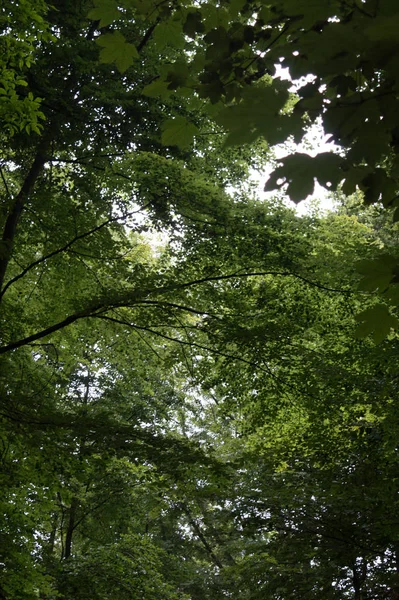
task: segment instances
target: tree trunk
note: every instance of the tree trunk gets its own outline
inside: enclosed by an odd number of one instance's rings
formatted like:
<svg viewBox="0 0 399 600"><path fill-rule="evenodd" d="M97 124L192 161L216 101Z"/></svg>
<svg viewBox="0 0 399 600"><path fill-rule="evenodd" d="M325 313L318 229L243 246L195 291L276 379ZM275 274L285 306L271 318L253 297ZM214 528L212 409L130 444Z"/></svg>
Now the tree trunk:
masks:
<svg viewBox="0 0 399 600"><path fill-rule="evenodd" d="M71 556L72 548L72 542L73 534L75 527L76 516L79 502L77 497L73 497L71 501L69 512L69 516L67 529L66 533L64 554L64 558L67 559Z"/></svg>
<svg viewBox="0 0 399 600"><path fill-rule="evenodd" d="M46 151L49 145L48 140L44 140L39 147L36 156L19 192L16 196L10 210L5 223L1 244L0 273L0 293L3 287L6 272L11 255L18 223L27 200L33 189L37 179L42 171L46 160Z"/></svg>
<svg viewBox="0 0 399 600"><path fill-rule="evenodd" d="M362 565L358 566L354 564L352 569L353 573L353 577L352 582L353 580L354 594L354 600L364 600L364 595L362 590L364 581L365 581L367 574L367 566L365 562Z"/></svg>
<svg viewBox="0 0 399 600"><path fill-rule="evenodd" d="M57 513L54 513L53 520L52 518L52 523L47 550L49 556L53 556L52 555L54 551L55 541L59 518Z"/></svg>

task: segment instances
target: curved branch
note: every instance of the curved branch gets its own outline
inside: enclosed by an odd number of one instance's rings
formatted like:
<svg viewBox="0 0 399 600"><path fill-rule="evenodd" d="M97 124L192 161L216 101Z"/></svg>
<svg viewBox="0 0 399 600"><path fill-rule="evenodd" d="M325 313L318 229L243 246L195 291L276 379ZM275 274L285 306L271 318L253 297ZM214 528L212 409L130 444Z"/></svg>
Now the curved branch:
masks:
<svg viewBox="0 0 399 600"><path fill-rule="evenodd" d="M12 202L12 195L8 186L8 185L7 181L3 172L2 166L0 164L0 173L2 181L6 191L6 193L10 201L11 200Z"/></svg>
<svg viewBox="0 0 399 600"><path fill-rule="evenodd" d="M154 23L148 29L140 42L137 46L138 53L139 51L140 53L149 41L156 27L159 23L161 19L158 17Z"/></svg>
<svg viewBox="0 0 399 600"><path fill-rule="evenodd" d="M148 207L150 203L148 203L136 211L132 211L121 217L113 217L105 221L104 222L88 231L76 236L66 244L64 246L45 255L33 262L24 269L17 275L8 281L0 292L0 300L9 287L28 273L32 269L42 263L59 254L68 250L76 242L97 232L111 223L127 218Z"/></svg>
<svg viewBox="0 0 399 600"><path fill-rule="evenodd" d="M181 289L208 282L244 278L264 276L270 275L286 277L293 277L307 284L325 291L326 291L351 295L354 291L334 288L329 287L314 281L310 280L305 277L293 272L269 271L254 271L256 272L243 273L237 272L225 275L209 276L168 288L161 289L160 292L165 291L173 291L180 288Z"/></svg>
<svg viewBox="0 0 399 600"><path fill-rule="evenodd" d="M85 162L79 159L57 159L53 158L48 161L52 163L57 163L74 164L81 165L98 171L105 172L107 168L91 163ZM132 181L132 178L125 174L117 171L111 173L114 175L123 178L129 181Z"/></svg>
<svg viewBox="0 0 399 600"><path fill-rule="evenodd" d="M197 536L203 545L212 561L219 569L223 569L223 565L221 561L212 548L205 536L199 524L193 516L187 505L184 503L180 503L180 507L186 515L189 523Z"/></svg>
<svg viewBox="0 0 399 600"><path fill-rule="evenodd" d="M32 343L66 327L82 318L86 318L90 316L94 316L94 311L88 310L80 311L69 316L63 320L44 329L31 335L1 347L0 348L0 355Z"/></svg>
<svg viewBox="0 0 399 600"><path fill-rule="evenodd" d="M153 329L151 327L141 326L134 323L99 313L91 316L97 318L121 324L129 327L134 330L139 330L146 331L156 336L179 344L183 346L188 346L204 350L225 358L232 359L256 368L266 373L275 379L278 379L271 371L269 368L262 367L258 363L246 359L238 355L226 353L202 344L196 343L198 342L185 341L181 339L167 335Z"/></svg>
<svg viewBox="0 0 399 600"><path fill-rule="evenodd" d="M0 355L29 344L60 330L83 318L96 317L107 311L115 308L130 307L141 304L155 304L162 305L162 301L157 302L146 299L152 295L157 294L161 295L170 292L174 292L205 283L236 279L270 275L295 277L305 283L326 291L347 294L352 294L353 291L330 288L309 280L302 276L289 272L267 271L259 271L261 272L241 273L235 273L224 275L206 277L184 283L178 283L170 286L148 289L141 291L134 290L127 292L122 296L113 300L100 299L96 305L77 312L67 317L63 320L27 337L0 347ZM197 314L208 314L190 307L167 302L171 307ZM173 338L169 338L173 341L177 341L183 344L188 343ZM253 365L254 363L249 362L242 359L243 362ZM145 331L145 327L134 326ZM229 358L238 358L228 355L224 355ZM130 323L124 322L123 324L132 326ZM222 356L223 353L214 351ZM169 339L166 335L162 337ZM110 321L112 317L107 317ZM151 333L155 333L152 329ZM209 348L203 348L209 350Z"/></svg>

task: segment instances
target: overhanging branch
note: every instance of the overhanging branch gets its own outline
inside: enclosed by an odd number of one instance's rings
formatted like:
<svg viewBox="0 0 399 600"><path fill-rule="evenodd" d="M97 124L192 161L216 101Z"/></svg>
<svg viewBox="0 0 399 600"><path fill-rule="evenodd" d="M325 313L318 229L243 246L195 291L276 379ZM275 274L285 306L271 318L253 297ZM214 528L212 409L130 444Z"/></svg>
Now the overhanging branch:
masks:
<svg viewBox="0 0 399 600"><path fill-rule="evenodd" d="M70 315L61 321L31 335L0 347L0 355L32 343L66 327L83 318L106 316L103 314L114 308L131 307L146 303L151 304L165 305L169 303L162 301L151 301L148 297L156 295L161 296L166 293L175 292L209 282L217 282L235 279L241 279L253 277L261 277L269 275L287 277L294 277L307 284L326 291L347 294L353 294L351 290L342 290L328 287L291 272L265 271L243 273L236 272L231 274L205 277L187 282L156 288L148 288L142 291L133 290L124 294L121 298L99 300L95 305ZM184 311L199 314L208 314L190 307L179 305L175 303L170 303L171 307ZM137 325L136 328L146 329ZM185 343L180 340L172 340ZM122 323L128 326L129 323Z"/></svg>
<svg viewBox="0 0 399 600"><path fill-rule="evenodd" d="M90 230L76 236L65 245L43 256L30 264L17 275L8 281L0 292L0 300L9 287L24 276L35 267L59 254L65 252L73 246L77 242L99 231L114 222L120 221L127 218L148 207L150 204L146 204L136 211L132 211L122 216L112 217Z"/></svg>

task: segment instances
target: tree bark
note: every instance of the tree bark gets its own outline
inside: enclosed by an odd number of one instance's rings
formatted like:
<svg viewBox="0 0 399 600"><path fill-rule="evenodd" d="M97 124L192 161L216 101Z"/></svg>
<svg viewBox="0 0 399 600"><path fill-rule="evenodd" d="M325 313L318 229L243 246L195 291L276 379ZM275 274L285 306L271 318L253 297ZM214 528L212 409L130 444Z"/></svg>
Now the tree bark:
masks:
<svg viewBox="0 0 399 600"><path fill-rule="evenodd" d="M46 151L49 145L48 141L43 141L37 151L36 156L19 192L15 198L7 217L2 236L0 258L0 291L2 290L7 269L12 252L16 231L23 209L46 162Z"/></svg>
<svg viewBox="0 0 399 600"><path fill-rule="evenodd" d="M66 533L64 554L64 558L67 559L71 556L72 550L72 543L73 535L75 528L75 524L78 506L79 506L79 501L77 497L73 497L71 501L69 512L68 524Z"/></svg>

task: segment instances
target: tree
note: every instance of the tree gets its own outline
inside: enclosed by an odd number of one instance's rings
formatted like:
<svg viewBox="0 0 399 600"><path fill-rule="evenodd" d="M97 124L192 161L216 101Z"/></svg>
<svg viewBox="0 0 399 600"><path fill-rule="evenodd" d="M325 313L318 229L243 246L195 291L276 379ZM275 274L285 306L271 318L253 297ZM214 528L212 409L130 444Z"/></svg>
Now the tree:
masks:
<svg viewBox="0 0 399 600"><path fill-rule="evenodd" d="M346 181L344 191L351 194L359 183L368 203L382 199L386 207L394 202L396 180L394 161L395 150L396 62L395 29L398 16L396 3L390 0L377 3L373 0L344 2L340 1L315 3L279 0L264 6L242 0L238 2L223 2L219 8L211 1L198 6L181 3L166 8L162 5L153 8L147 3L131 3L137 19L146 18L152 25L150 45L159 53L167 44L175 48L190 48L190 53L184 54L151 84L146 93L167 96L174 90L209 99L220 123L230 131L229 144L249 143L262 135L272 144L303 133L307 121L313 122L321 118L326 132L347 151L344 156L322 154L314 158L302 155L287 157L268 185L275 184L279 178L288 177L292 199L301 199L313 191L313 178L318 178L321 184L337 185L342 179ZM124 44L130 44L117 26L126 7L122 2L121 9L111 0L97 4L88 16L98 20L103 35L97 40L101 48L100 61L116 62L125 49L123 69L132 64L135 58L132 49L130 61ZM295 99L290 108L286 108L289 84L280 80L275 68L277 62L288 68L293 80L306 79L295 91Z"/></svg>
<svg viewBox="0 0 399 600"><path fill-rule="evenodd" d="M233 217L225 187L236 183L252 162L248 152L222 152L218 141L207 148L206 137L195 153L160 145L162 118L193 110L185 101L173 96L163 107L142 94L142 87L161 66L147 47L148 32L143 23L128 21L126 32L135 39L143 60L123 76L111 66L98 63L97 48L91 40L97 31L86 17L90 6L62 3L37 5L37 21L48 34L29 40L30 61L13 63L17 91L30 102L40 97L40 113L28 116L8 105L1 166L3 223L2 251L0 259L1 302L2 468L2 507L7 515L2 546L1 595L7 598L57 595L57 588L77 597L76 576L82 583L81 596L87 595L95 576L103 582L98 598L112 594L101 566L109 560L125 579L119 594L125 594L130 575L125 573L124 544L140 544L147 557L138 595L159 572L158 580L168 594L167 576L160 573L159 551L151 546L145 527L140 526L139 515L145 514L148 500L122 525L137 500L130 490L140 481L140 465L154 471L154 486L161 500L151 503L157 508L168 488L188 478L188 466L198 462L196 474L210 469L217 462L167 424L174 405L182 403L182 382L173 369L187 361L185 347L193 345L188 333L195 330L205 311L191 301L186 291L225 276L218 259L209 271L196 269L173 248L185 231L193 240L220 235ZM32 9L22 6L12 32L6 20L3 39L22 40ZM169 251L153 252L143 234L150 229L169 233ZM94 518L101 518L108 535L97 536ZM196 110L198 127L207 128L210 118ZM96 556L97 573L87 556ZM163 60L175 54L172 47ZM35 127L36 116L43 124Z"/></svg>
<svg viewBox="0 0 399 600"><path fill-rule="evenodd" d="M230 520L239 536L238 550L235 554L233 537L229 548L237 564L225 568L225 583L231 593L273 598L320 597L321 590L324 597L378 598L397 594L396 545L396 487L392 482L392 470L397 460L397 449L392 437L396 428L395 381L392 371L396 346L395 337L378 347L353 339L354 313L367 296L343 292L353 277L353 257L372 251L393 227L387 224L384 232L370 228L370 213L360 219L342 214L313 222L307 232L308 256L315 274L328 273L328 290L306 286L296 279L289 283L265 279L262 288L244 294L257 308L261 299L263 311L257 311L255 324L245 322L229 340L231 354L237 356L231 347L234 343L248 363L220 358L213 373L208 362L200 375L211 395L218 399L219 419L229 423L238 438L230 455L235 457L238 474L229 506ZM241 315L246 315L245 298L240 297ZM339 285L342 293L331 293ZM222 446L226 449L225 433Z"/></svg>
<svg viewBox="0 0 399 600"><path fill-rule="evenodd" d="M207 111L227 134L226 146L249 144L260 138L272 145L290 140L300 141L310 123L321 123L325 131L341 149L340 153L321 153L314 157L298 152L283 158L266 184L266 190L284 187L291 199L297 202L313 192L316 178L321 185L336 189L339 184L347 195L361 189L367 204L382 202L385 207L396 210L398 181L396 154L397 139L396 107L397 69L395 28L398 15L396 3L392 0L374 1L295 2L280 0L267 5L242 0L216 5L209 1L199 7L181 2L165 9L164 4L155 8L144 2L133 3L136 18L151 23L149 45L160 54L166 45L189 50L157 76L144 90L145 94L166 100L173 91L194 101L203 98L207 100ZM379 256L376 262L361 265L367 289L380 291L384 300L377 306L361 314L358 335L366 336L384 322L383 333L399 326L389 307L397 306L396 284L398 265L397 255L393 254ZM131 46L118 25L123 10L110 0L97 4L88 17L99 20L105 29L97 42L103 47L99 60L116 62L122 54L128 66L135 59L124 49ZM164 120L162 141L183 146L199 133L186 118ZM295 93L290 92L290 83L281 79L277 65L287 69L296 82Z"/></svg>
<svg viewBox="0 0 399 600"><path fill-rule="evenodd" d="M10 49L1 70L4 121L1 170L2 234L0 265L1 506L3 515L0 597L28 599L37 597L215 599L228 594L251 598L266 593L271 597L325 596L396 593L396 481L386 488L396 470L395 333L376 349L371 340L355 340L356 312L375 309L376 295L356 292L354 259L378 262L381 243L395 247L395 228L368 212L355 219L352 207L335 216L299 218L278 199L266 203L254 200L242 179L269 154L263 134L271 145L306 127L297 97L266 71L280 53L312 28L314 16L300 18L288 2L256 11L252 4L154 5L143 2L60 2L21 4L2 20L1 44ZM360 26L362 17L339 4L345 27ZM324 6L321 32L335 32L336 22ZM317 158L322 183L330 158ZM335 170L342 168L344 158L334 157ZM370 498L363 495L366 483L373 490ZM388 521L380 510L389 505Z"/></svg>

